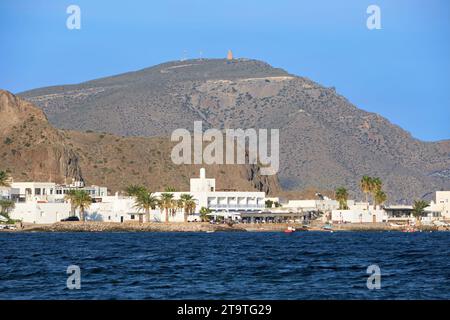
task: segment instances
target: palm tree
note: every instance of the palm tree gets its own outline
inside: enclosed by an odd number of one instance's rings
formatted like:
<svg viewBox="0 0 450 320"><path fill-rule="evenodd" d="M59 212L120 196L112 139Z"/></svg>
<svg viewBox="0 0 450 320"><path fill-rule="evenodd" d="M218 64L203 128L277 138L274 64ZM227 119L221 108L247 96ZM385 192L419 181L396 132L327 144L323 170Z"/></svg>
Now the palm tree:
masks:
<svg viewBox="0 0 450 320"><path fill-rule="evenodd" d="M11 210L15 207L15 205L14 201L8 200L0 200L0 215L7 219L9 221L10 219L9 214Z"/></svg>
<svg viewBox="0 0 450 320"><path fill-rule="evenodd" d="M339 204L339 210L344 210L348 209L347 201L348 199L348 192L346 188L342 187L338 188L337 188L335 193L336 195L336 200L338 200Z"/></svg>
<svg viewBox="0 0 450 320"><path fill-rule="evenodd" d="M385 192L380 189L376 191L374 195L374 205L381 205L387 200L387 196Z"/></svg>
<svg viewBox="0 0 450 320"><path fill-rule="evenodd" d="M173 197L174 197L173 193L165 192L161 194L160 199L160 208L164 210L165 210L165 217L166 217L165 221L166 223L169 222L169 209L170 211L173 207Z"/></svg>
<svg viewBox="0 0 450 320"><path fill-rule="evenodd" d="M150 221L150 209L155 209L157 205L157 198L150 192L148 192L145 188L138 192L135 196L135 202L136 202L135 206L138 210L138 211L142 210L146 213L147 221ZM141 214L139 214L139 223L143 223L143 218Z"/></svg>
<svg viewBox="0 0 450 320"><path fill-rule="evenodd" d="M371 178L371 184L370 191L372 195L374 203L374 207L376 204L376 194L380 192L382 189L382 182L380 178L378 177L375 177Z"/></svg>
<svg viewBox="0 0 450 320"><path fill-rule="evenodd" d="M370 180L372 180L371 186L372 192L375 192L382 189L382 182L380 178L378 177L374 177Z"/></svg>
<svg viewBox="0 0 450 320"><path fill-rule="evenodd" d="M176 209L176 211L180 210L184 210L184 200L180 198L181 199L173 200L173 205Z"/></svg>
<svg viewBox="0 0 450 320"><path fill-rule="evenodd" d="M0 187L10 187L10 178L7 172L3 171L0 171Z"/></svg>
<svg viewBox="0 0 450 320"><path fill-rule="evenodd" d="M183 203L184 213L184 221L187 222L188 215L194 212L196 207L196 204L194 199L192 195L188 194L182 194L180 197Z"/></svg>
<svg viewBox="0 0 450 320"><path fill-rule="evenodd" d="M429 206L429 203L423 200L416 200L415 202L414 200L413 210L412 212L414 217L415 217L418 224L420 223L420 218L425 215L423 214L425 213L424 209Z"/></svg>
<svg viewBox="0 0 450 320"><path fill-rule="evenodd" d="M78 209L80 210L80 219L85 222L85 210L89 207L92 202L92 198L90 196L86 191L82 190L70 190L66 195L66 200L70 200L72 208L75 210Z"/></svg>
<svg viewBox="0 0 450 320"><path fill-rule="evenodd" d="M200 215L202 222L208 221L209 219L209 218L208 214L212 212L211 211L209 208L203 207L200 210Z"/></svg>
<svg viewBox="0 0 450 320"><path fill-rule="evenodd" d="M368 176L364 175L361 180L360 183L360 187L363 193L365 194L366 198L366 199L367 204L369 200L368 197L369 193L371 192L372 186L372 178Z"/></svg>
<svg viewBox="0 0 450 320"><path fill-rule="evenodd" d="M125 190L129 197L130 196L136 196L140 193L142 192L146 192L147 191L145 187L138 185L129 185Z"/></svg>

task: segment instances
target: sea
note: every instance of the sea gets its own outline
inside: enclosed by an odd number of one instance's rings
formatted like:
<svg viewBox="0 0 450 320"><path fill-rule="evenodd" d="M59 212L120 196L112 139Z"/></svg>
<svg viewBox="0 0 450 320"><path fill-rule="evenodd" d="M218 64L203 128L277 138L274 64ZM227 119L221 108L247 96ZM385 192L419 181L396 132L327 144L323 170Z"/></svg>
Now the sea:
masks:
<svg viewBox="0 0 450 320"><path fill-rule="evenodd" d="M450 232L418 232L414 233L386 232L313 232L286 233L278 232L153 233L39 233L0 233L0 299L209 299L281 299L298 300L323 299L450 299Z"/></svg>

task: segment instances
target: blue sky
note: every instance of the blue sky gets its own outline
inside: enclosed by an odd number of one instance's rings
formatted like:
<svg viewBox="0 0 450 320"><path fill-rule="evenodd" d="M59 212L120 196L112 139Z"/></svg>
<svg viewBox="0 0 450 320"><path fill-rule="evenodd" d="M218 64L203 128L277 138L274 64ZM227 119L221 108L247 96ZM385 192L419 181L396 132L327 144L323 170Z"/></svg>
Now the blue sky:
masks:
<svg viewBox="0 0 450 320"><path fill-rule="evenodd" d="M0 87L16 93L33 88L52 85L75 83L143 68L166 61L186 58L211 57L225 57L227 50L231 48L236 56L259 59L298 75L307 77L326 86L333 86L359 108L380 114L410 132L414 137L428 141L450 138L450 0L401 0L389 1L341 0L290 1L238 0L215 1L207 0L128 1L126 7L115 1L5 0L0 2L0 38L2 42L0 64ZM375 4L381 8L381 30L368 30L366 26L367 6ZM81 30L66 29L67 8L71 3L81 7Z"/></svg>

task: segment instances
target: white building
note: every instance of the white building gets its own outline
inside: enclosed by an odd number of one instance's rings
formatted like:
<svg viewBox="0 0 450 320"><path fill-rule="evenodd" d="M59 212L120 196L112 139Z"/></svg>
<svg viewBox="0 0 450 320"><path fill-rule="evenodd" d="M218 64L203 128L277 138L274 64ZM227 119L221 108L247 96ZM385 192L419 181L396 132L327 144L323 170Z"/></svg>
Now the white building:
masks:
<svg viewBox="0 0 450 320"><path fill-rule="evenodd" d="M323 199L319 200L289 200L288 203L283 205L283 208L291 209L297 211L314 211L329 212L333 210L338 209L339 205L338 201L330 199Z"/></svg>
<svg viewBox="0 0 450 320"><path fill-rule="evenodd" d="M444 219L449 219L450 221L450 191L436 191L436 203L435 201L436 206L438 206L441 212L441 214Z"/></svg>
<svg viewBox="0 0 450 320"><path fill-rule="evenodd" d="M51 224L62 220L70 216L71 207L70 203L46 202L28 201L30 202L15 203L15 207L10 214L10 218L16 220L20 220L26 223Z"/></svg>
<svg viewBox="0 0 450 320"><path fill-rule="evenodd" d="M71 190L83 190L89 193L92 198L97 198L107 196L107 188L95 186L86 187L71 185L58 185L52 182L13 182L11 185L11 194L14 199L19 202L26 202L30 201L47 202L63 201L66 194Z"/></svg>
<svg viewBox="0 0 450 320"><path fill-rule="evenodd" d="M196 201L196 213L203 207L210 209L214 213L219 213L225 216L238 216L240 212L252 212L264 210L265 204L265 193L252 191L248 192L238 191L216 191L216 184L214 178L206 178L206 171L202 167L199 178L190 178L190 190L183 192L172 192L175 200L180 199L182 194L191 194ZM103 217L103 221L117 221L138 220L138 216L133 197L114 197L102 198L102 202L94 204L89 208L89 212L96 210ZM151 221L165 222L166 213L159 209L151 210L150 217ZM183 210L179 210L173 214L169 214L169 220L172 222L184 222L184 216ZM155 196L160 197L162 192L156 192Z"/></svg>
<svg viewBox="0 0 450 320"><path fill-rule="evenodd" d="M379 223L388 221L388 217L387 212L379 208L367 210L367 206L365 210L355 207L357 208L351 208L347 210L333 210L332 213L331 219L333 223Z"/></svg>
<svg viewBox="0 0 450 320"><path fill-rule="evenodd" d="M200 171L200 177L191 179L190 182L190 191L185 193L189 193L196 199L198 206L197 211L202 207L210 208L213 211L248 211L263 210L265 207L265 193L253 191L246 192L242 191L216 191L215 186L215 179L210 179L206 178L206 173L203 167Z"/></svg>
<svg viewBox="0 0 450 320"><path fill-rule="evenodd" d="M57 222L69 217L71 212L71 204L66 202L64 198L68 191L73 189L84 190L89 193L92 198L100 198L107 195L107 188L95 186L85 187L78 185L58 185L52 182L12 182L8 197L15 202L15 206L10 214L10 218L28 223L49 224Z"/></svg>

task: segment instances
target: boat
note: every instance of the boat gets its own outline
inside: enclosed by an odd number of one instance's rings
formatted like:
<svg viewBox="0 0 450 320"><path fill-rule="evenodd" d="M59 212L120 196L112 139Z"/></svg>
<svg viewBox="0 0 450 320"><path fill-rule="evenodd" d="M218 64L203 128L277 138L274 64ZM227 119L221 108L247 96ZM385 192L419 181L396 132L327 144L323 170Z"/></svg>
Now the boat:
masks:
<svg viewBox="0 0 450 320"><path fill-rule="evenodd" d="M288 226L287 229L284 230L284 233L292 233L296 231L297 230L293 227Z"/></svg>

